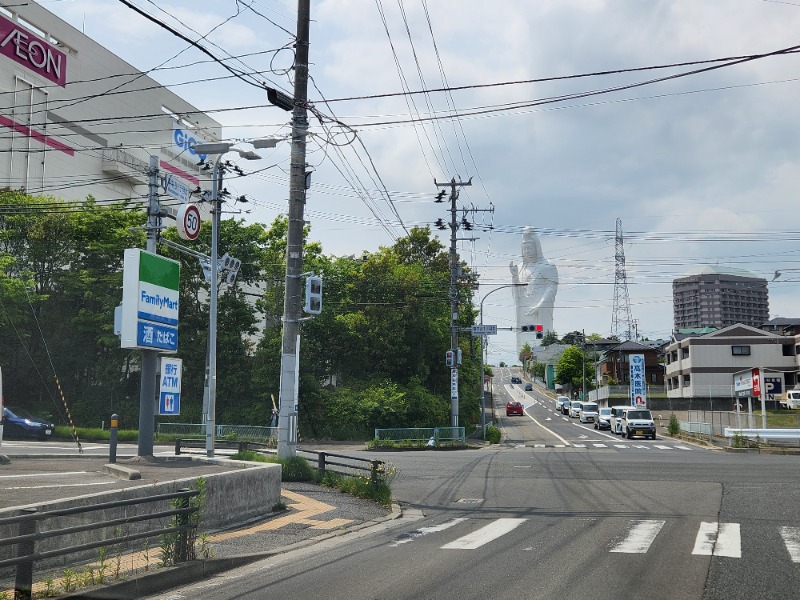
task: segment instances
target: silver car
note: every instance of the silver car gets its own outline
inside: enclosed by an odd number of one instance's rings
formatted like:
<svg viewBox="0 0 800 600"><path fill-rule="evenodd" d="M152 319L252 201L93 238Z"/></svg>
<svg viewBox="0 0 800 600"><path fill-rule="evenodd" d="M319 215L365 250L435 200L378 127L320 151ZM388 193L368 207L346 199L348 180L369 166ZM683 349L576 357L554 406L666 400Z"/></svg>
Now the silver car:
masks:
<svg viewBox="0 0 800 600"><path fill-rule="evenodd" d="M599 430L606 429L611 429L611 407L603 407L598 410L598 415L594 423L594 428Z"/></svg>
<svg viewBox="0 0 800 600"><path fill-rule="evenodd" d="M569 413L570 418L577 418L582 407L583 402L579 401L572 401L570 406Z"/></svg>
<svg viewBox="0 0 800 600"><path fill-rule="evenodd" d="M583 404L578 416L580 423L596 423L598 416L599 409L598 404L589 402L583 403Z"/></svg>

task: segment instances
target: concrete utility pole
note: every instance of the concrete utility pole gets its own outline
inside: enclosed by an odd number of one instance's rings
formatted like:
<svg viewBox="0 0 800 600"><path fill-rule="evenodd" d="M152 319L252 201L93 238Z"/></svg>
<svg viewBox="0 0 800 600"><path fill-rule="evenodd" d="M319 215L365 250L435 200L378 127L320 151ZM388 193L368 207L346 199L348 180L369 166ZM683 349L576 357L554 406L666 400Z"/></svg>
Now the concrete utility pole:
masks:
<svg viewBox="0 0 800 600"><path fill-rule="evenodd" d="M141 457L153 456L154 432L154 420L156 396L156 378L158 358L158 350L141 350L140 400L137 455ZM161 224L159 189L159 156L150 155L148 170L149 182L149 194L148 216L146 228L147 241L146 246L146 251L153 254L157 254L157 239Z"/></svg>
<svg viewBox="0 0 800 600"><path fill-rule="evenodd" d="M458 378L459 350L458 337L459 333L458 316L458 280L460 273L460 266L458 262L457 247L457 233L458 227L456 201L458 197L458 188L467 186L471 186L471 179L467 182L457 182L454 177L449 183L439 183L434 179L435 186L446 188L450 187L451 216L450 227L451 231L450 262L450 288L449 292L451 313L451 350L454 354L454 360L451 369L451 427L458 427L459 411Z"/></svg>
<svg viewBox="0 0 800 600"><path fill-rule="evenodd" d="M308 124L306 107L308 78L310 13L310 0L298 0L298 13L294 69L295 73L292 126L292 141L290 170L289 215L287 238L284 312L280 371L278 456L284 458L296 456L300 341L300 324L302 296L304 207L306 192L306 139Z"/></svg>

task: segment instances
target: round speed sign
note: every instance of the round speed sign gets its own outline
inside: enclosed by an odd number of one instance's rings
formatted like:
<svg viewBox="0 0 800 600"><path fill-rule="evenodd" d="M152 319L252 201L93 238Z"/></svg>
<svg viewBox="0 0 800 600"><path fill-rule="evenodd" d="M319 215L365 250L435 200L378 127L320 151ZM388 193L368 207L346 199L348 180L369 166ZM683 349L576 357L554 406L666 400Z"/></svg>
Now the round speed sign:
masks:
<svg viewBox="0 0 800 600"><path fill-rule="evenodd" d="M201 223L200 214L199 210L195 204L183 204L178 210L176 216L176 224L179 236L183 239L193 241L198 237L200 231Z"/></svg>

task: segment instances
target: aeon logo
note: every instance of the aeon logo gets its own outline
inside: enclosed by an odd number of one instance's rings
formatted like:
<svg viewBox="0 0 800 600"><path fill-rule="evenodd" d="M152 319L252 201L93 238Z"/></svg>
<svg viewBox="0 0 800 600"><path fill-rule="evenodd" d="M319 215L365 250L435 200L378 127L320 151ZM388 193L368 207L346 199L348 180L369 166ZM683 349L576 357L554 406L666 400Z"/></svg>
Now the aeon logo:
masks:
<svg viewBox="0 0 800 600"><path fill-rule="evenodd" d="M201 160L205 160L208 156L204 154L199 154L194 150L194 146L199 143L203 143L203 140L199 140L179 128L174 128L173 138L174 142L182 151L188 151L191 155L196 156Z"/></svg>

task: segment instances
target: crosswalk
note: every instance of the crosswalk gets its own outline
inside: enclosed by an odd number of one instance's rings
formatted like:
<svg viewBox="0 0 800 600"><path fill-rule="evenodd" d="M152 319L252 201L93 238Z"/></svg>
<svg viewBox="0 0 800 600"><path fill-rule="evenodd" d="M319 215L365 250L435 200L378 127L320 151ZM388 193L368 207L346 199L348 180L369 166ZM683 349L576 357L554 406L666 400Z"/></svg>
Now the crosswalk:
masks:
<svg viewBox="0 0 800 600"><path fill-rule="evenodd" d="M510 442L506 444L516 448L566 448L589 449L607 449L630 450L661 451L675 450L684 451L689 451L696 449L683 444L659 444L619 443L593 442L577 442L568 444L546 443L524 443Z"/></svg>
<svg viewBox="0 0 800 600"><path fill-rule="evenodd" d="M528 518L498 518L486 524L479 524L476 520L460 517L433 526L425 527L398 536L389 546L396 547L429 535L456 535L450 532L458 530L456 539L436 543L443 550L476 550L510 533L527 522ZM710 556L742 559L742 539L740 523L701 521L698 526L691 554L695 556ZM667 527L668 520L628 520L621 532L607 546L607 552L617 554L646 554L662 531ZM800 527L780 526L778 532L791 562L800 564ZM470 531L463 532L464 527Z"/></svg>

